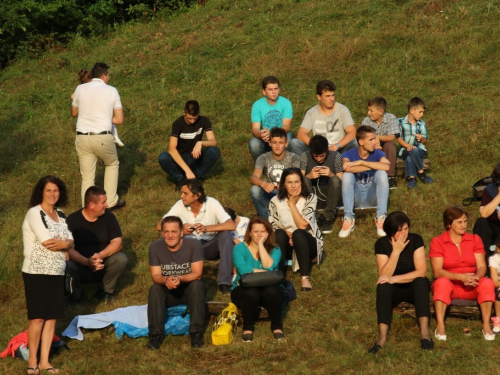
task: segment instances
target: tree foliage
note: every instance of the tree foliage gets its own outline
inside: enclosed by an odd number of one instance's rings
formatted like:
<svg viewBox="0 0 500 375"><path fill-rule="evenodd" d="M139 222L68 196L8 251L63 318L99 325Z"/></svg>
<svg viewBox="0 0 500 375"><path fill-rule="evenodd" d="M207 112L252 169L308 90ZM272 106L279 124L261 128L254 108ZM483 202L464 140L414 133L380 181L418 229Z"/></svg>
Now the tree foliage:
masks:
<svg viewBox="0 0 500 375"><path fill-rule="evenodd" d="M1 0L0 5L0 66L5 66L18 54L35 55L55 45L69 41L76 33L84 36L97 35L108 32L117 26L132 20L147 20L152 18L159 12L174 12L193 4L197 0Z"/></svg>

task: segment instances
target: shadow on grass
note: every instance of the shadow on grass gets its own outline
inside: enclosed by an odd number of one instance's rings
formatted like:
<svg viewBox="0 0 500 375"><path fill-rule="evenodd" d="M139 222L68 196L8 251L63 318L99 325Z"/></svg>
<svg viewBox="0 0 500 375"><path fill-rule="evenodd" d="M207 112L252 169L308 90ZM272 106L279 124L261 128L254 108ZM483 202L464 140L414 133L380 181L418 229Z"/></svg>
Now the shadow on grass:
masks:
<svg viewBox="0 0 500 375"><path fill-rule="evenodd" d="M122 148L118 148L118 154L120 162L119 182L118 187L118 192L120 196L127 193L130 187L132 179L136 172L136 168L143 166L146 161L146 157L145 153L140 151L141 142L134 142L132 143L128 143Z"/></svg>

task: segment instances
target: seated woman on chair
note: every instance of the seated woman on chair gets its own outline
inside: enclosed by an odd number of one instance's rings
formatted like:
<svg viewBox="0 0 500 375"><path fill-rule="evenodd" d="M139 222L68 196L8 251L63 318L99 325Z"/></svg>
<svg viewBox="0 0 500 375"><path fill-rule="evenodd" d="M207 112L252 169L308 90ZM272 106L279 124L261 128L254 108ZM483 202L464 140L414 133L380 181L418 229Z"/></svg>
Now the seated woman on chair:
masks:
<svg viewBox="0 0 500 375"><path fill-rule="evenodd" d="M406 214L400 211L394 211L387 216L383 225L383 229L386 235L375 242L375 253L379 277L377 281L377 287L376 304L379 333L378 341L369 349L369 353L375 354L385 345L392 318L392 308L404 301L415 305L415 310L420 329L421 343L421 348L425 350L432 350L434 345L429 332L430 306L429 301L430 283L426 276L427 265L423 239L420 235L409 232L410 220Z"/></svg>
<svg viewBox="0 0 500 375"><path fill-rule="evenodd" d="M432 285L432 290L437 324L435 332L436 339L445 341L447 339L444 320L446 310L452 299L477 300L480 306L483 328L482 332L485 340L491 341L495 339L490 323L492 304L495 299L494 286L492 279L484 277L486 272L485 251L481 240L478 235L466 234L468 213L458 206L450 206L445 209L443 217L445 232L431 241L429 254L433 274L436 279Z"/></svg>

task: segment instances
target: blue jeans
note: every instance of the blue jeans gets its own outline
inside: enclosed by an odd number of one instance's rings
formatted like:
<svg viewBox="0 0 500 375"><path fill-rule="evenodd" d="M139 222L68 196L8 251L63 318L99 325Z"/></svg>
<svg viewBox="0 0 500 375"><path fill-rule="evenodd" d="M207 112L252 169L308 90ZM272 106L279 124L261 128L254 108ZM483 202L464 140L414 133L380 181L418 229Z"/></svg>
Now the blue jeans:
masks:
<svg viewBox="0 0 500 375"><path fill-rule="evenodd" d="M271 147L269 143L265 142L258 138L254 137L252 137L248 144L250 153L252 157L256 160L258 156L271 151ZM290 132L288 132L287 135L287 142L289 142L289 144L286 148L287 151L291 151L290 145L292 140L292 136Z"/></svg>
<svg viewBox="0 0 500 375"><path fill-rule="evenodd" d="M427 155L427 152L419 148L416 148L409 152L405 148L403 151L402 157L405 161L405 173L407 178L411 176L416 177L418 171L423 169L424 167L423 161Z"/></svg>
<svg viewBox="0 0 500 375"><path fill-rule="evenodd" d="M354 219L354 206L361 208L364 207L372 207L376 205L377 209L376 218L387 214L387 207L389 192L388 176L386 172L381 170L377 170L371 182L364 184L356 182L355 174L346 172L343 174L342 181L342 194L344 205L344 216L350 219Z"/></svg>
<svg viewBox="0 0 500 375"><path fill-rule="evenodd" d="M303 152L309 151L309 147L305 143L300 140L296 138L290 141L290 145L289 145L291 152L292 152L300 156ZM337 151L341 154L346 151L353 148L357 148L358 146L356 139L354 139L351 141L346 145Z"/></svg>
<svg viewBox="0 0 500 375"><path fill-rule="evenodd" d="M269 211L268 209L270 200L279 192L275 189L270 193L264 192L266 191L259 186L253 185L250 192L253 203L257 211L258 216L265 218L267 220L269 220Z"/></svg>
<svg viewBox="0 0 500 375"><path fill-rule="evenodd" d="M203 148L201 156L197 159L194 158L191 153L187 154L181 154L182 158L193 172L197 178L202 178L215 163L220 156L219 148L211 146L213 147ZM158 160L161 167L170 177L173 181L178 182L182 180L185 177L185 173L174 160L168 151L160 153Z"/></svg>

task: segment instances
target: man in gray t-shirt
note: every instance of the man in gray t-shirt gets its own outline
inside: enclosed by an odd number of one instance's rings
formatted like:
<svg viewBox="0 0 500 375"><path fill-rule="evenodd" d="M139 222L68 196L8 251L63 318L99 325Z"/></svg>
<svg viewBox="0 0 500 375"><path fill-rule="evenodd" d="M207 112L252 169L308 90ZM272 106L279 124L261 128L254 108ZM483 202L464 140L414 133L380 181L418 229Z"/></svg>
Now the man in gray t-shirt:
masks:
<svg viewBox="0 0 500 375"><path fill-rule="evenodd" d="M356 135L356 128L350 112L347 107L335 101L335 92L336 88L333 82L327 80L323 80L318 83L316 88L317 94L318 104L307 111L297 134L297 138L292 140L290 146L291 150L299 155L307 151L310 139L309 133L311 132L315 135L323 135L328 141L330 151L337 151L342 153L352 148L357 148Z"/></svg>
<svg viewBox="0 0 500 375"><path fill-rule="evenodd" d="M306 163L301 164L299 156L293 153L285 151L285 148L288 144L286 131L281 128L273 128L270 133L270 137L271 151L262 155L257 158L254 171L250 181L252 185L251 192L252 200L257 210L258 215L268 220L269 215L268 211L269 201L278 193L278 187L283 170L293 167L300 168L304 174Z"/></svg>
<svg viewBox="0 0 500 375"><path fill-rule="evenodd" d="M149 261L150 271L153 283L149 291L148 302L148 317L149 341L147 345L148 349L158 349L163 342L165 329L165 308L182 304L187 304L191 315L189 330L191 337L191 346L200 348L203 344L203 331L205 315L205 288L202 278L204 259L202 244L197 240L183 237L183 223L177 216L165 216L161 222L161 239L152 243L149 248Z"/></svg>

